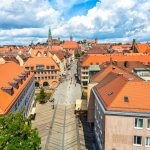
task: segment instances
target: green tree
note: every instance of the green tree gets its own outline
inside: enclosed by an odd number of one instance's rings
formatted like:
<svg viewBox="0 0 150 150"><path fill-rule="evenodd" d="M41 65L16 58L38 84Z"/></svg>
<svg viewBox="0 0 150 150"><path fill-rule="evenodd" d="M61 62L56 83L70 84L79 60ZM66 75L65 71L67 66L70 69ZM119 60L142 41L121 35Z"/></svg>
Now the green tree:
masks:
<svg viewBox="0 0 150 150"><path fill-rule="evenodd" d="M41 140L39 136L38 137L38 133L37 129L32 129L31 127L31 123L30 119L24 117L22 113L23 112L20 112L16 114L12 114L12 113L5 117L1 117L0 120L0 150L38 150L39 146L40 146Z"/></svg>
<svg viewBox="0 0 150 150"><path fill-rule="evenodd" d="M80 56L81 55L77 53L76 55L75 53L75 57L77 60Z"/></svg>
<svg viewBox="0 0 150 150"><path fill-rule="evenodd" d="M37 100L41 103L45 103L47 101L46 96L47 98L47 95L43 87L41 87L40 92L37 96Z"/></svg>

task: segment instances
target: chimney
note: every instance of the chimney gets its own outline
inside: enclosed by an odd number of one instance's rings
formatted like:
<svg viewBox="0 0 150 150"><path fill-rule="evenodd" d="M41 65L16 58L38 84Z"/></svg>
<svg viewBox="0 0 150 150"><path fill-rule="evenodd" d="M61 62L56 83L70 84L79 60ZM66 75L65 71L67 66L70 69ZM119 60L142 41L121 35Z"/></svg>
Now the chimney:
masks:
<svg viewBox="0 0 150 150"><path fill-rule="evenodd" d="M1 89L10 95L13 95L14 93L13 87L2 87Z"/></svg>

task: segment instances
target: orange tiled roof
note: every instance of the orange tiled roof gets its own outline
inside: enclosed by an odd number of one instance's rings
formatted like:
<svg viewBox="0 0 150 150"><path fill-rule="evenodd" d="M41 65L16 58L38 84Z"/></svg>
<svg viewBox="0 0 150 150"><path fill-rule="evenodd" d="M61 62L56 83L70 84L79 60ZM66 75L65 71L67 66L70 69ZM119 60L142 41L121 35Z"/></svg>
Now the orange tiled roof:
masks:
<svg viewBox="0 0 150 150"><path fill-rule="evenodd" d="M135 75L125 70L114 65L111 64L109 65L101 71L97 73L93 76L92 75L91 81L94 82L101 82L101 80L102 80L111 72L115 73L119 75L121 75L126 78L128 79L131 78L135 80L142 80Z"/></svg>
<svg viewBox="0 0 150 150"><path fill-rule="evenodd" d="M136 43L136 45L135 45L138 50L139 53L149 53L150 51L150 47L148 43Z"/></svg>
<svg viewBox="0 0 150 150"><path fill-rule="evenodd" d="M64 57L64 52L60 50L55 51L57 50L53 51L50 51L51 54L55 54L60 60L62 60L66 57Z"/></svg>
<svg viewBox="0 0 150 150"><path fill-rule="evenodd" d="M29 58L26 62L24 66L26 67L30 67L33 66L35 70L37 64L38 65L44 65L46 70L46 66L55 66L55 69L53 70L59 70L59 68L55 61L50 57L35 57L33 58Z"/></svg>
<svg viewBox="0 0 150 150"><path fill-rule="evenodd" d="M136 80L130 81L125 78L121 76L116 76L106 84L101 83L101 82L97 85L95 87L96 92L98 95L106 110L120 111L131 112L139 112L150 113L150 93L149 95L150 87L150 83L142 81L138 81ZM124 97L128 97L128 102L126 102L124 101ZM104 80L106 80L105 78Z"/></svg>
<svg viewBox="0 0 150 150"><path fill-rule="evenodd" d="M0 47L0 51L10 51L10 48L8 47Z"/></svg>
<svg viewBox="0 0 150 150"><path fill-rule="evenodd" d="M63 48L70 49L75 49L79 47L78 43L74 41L65 41L63 47Z"/></svg>
<svg viewBox="0 0 150 150"><path fill-rule="evenodd" d="M33 47L35 47L35 49L44 49L46 47L42 45L37 45Z"/></svg>
<svg viewBox="0 0 150 150"><path fill-rule="evenodd" d="M52 50L62 50L63 49L62 46L54 45L52 46Z"/></svg>
<svg viewBox="0 0 150 150"><path fill-rule="evenodd" d="M39 54L37 53L41 53L43 56L43 54L47 54L48 50L49 49L43 48L39 49L32 49L31 52L31 56L33 57L35 57Z"/></svg>
<svg viewBox="0 0 150 150"><path fill-rule="evenodd" d="M10 86L9 82L13 82L15 81L14 78L17 78L19 74L20 75L25 72L25 69L22 67L21 67L15 63L13 62L8 62L4 64L0 64L0 115L3 115L7 113L12 106L14 102L15 102L19 95L29 82L33 76L33 73L30 73L30 74L22 84L19 84L19 88L18 89L14 88L13 87L14 93L13 95L10 95L1 89L3 87L10 87L11 85Z"/></svg>
<svg viewBox="0 0 150 150"><path fill-rule="evenodd" d="M81 66L85 66L96 65L98 63L100 64L105 62L110 61L111 58L113 61L137 61L142 62L146 64L149 62L150 62L150 55L133 54L128 54L124 55L120 54L116 55L118 54L104 54L106 55L98 54L91 54L87 55L83 62L82 61Z"/></svg>

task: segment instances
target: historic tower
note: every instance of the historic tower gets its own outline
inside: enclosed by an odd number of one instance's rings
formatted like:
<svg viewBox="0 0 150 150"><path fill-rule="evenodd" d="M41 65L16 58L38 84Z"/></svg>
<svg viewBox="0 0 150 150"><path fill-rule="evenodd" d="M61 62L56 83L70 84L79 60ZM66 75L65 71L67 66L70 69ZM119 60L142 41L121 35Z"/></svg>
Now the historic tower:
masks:
<svg viewBox="0 0 150 150"><path fill-rule="evenodd" d="M52 47L52 39L51 30L49 26L48 36L47 45L48 43L48 48L51 49Z"/></svg>

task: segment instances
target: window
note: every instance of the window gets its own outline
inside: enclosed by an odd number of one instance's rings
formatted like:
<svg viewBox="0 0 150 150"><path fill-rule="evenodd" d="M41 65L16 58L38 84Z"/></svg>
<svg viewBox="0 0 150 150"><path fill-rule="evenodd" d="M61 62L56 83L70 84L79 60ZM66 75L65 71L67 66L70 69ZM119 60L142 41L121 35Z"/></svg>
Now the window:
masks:
<svg viewBox="0 0 150 150"><path fill-rule="evenodd" d="M146 146L150 147L150 137L146 137L145 146Z"/></svg>
<svg viewBox="0 0 150 150"><path fill-rule="evenodd" d="M34 67L32 65L31 70L34 70Z"/></svg>
<svg viewBox="0 0 150 150"><path fill-rule="evenodd" d="M134 136L134 145L141 146L142 144L142 136Z"/></svg>
<svg viewBox="0 0 150 150"><path fill-rule="evenodd" d="M46 66L47 69L50 69L50 66Z"/></svg>
<svg viewBox="0 0 150 150"><path fill-rule="evenodd" d="M135 127L138 128L143 128L143 119L141 118L135 118Z"/></svg>
<svg viewBox="0 0 150 150"><path fill-rule="evenodd" d="M44 70L44 65L37 65L36 68L36 70Z"/></svg>
<svg viewBox="0 0 150 150"><path fill-rule="evenodd" d="M26 70L29 70L29 67L25 67Z"/></svg>
<svg viewBox="0 0 150 150"><path fill-rule="evenodd" d="M17 109L17 102L15 105L15 112Z"/></svg>
<svg viewBox="0 0 150 150"><path fill-rule="evenodd" d="M55 66L51 66L51 69L55 69Z"/></svg>
<svg viewBox="0 0 150 150"><path fill-rule="evenodd" d="M150 119L148 119L147 124L147 128L150 129Z"/></svg>

